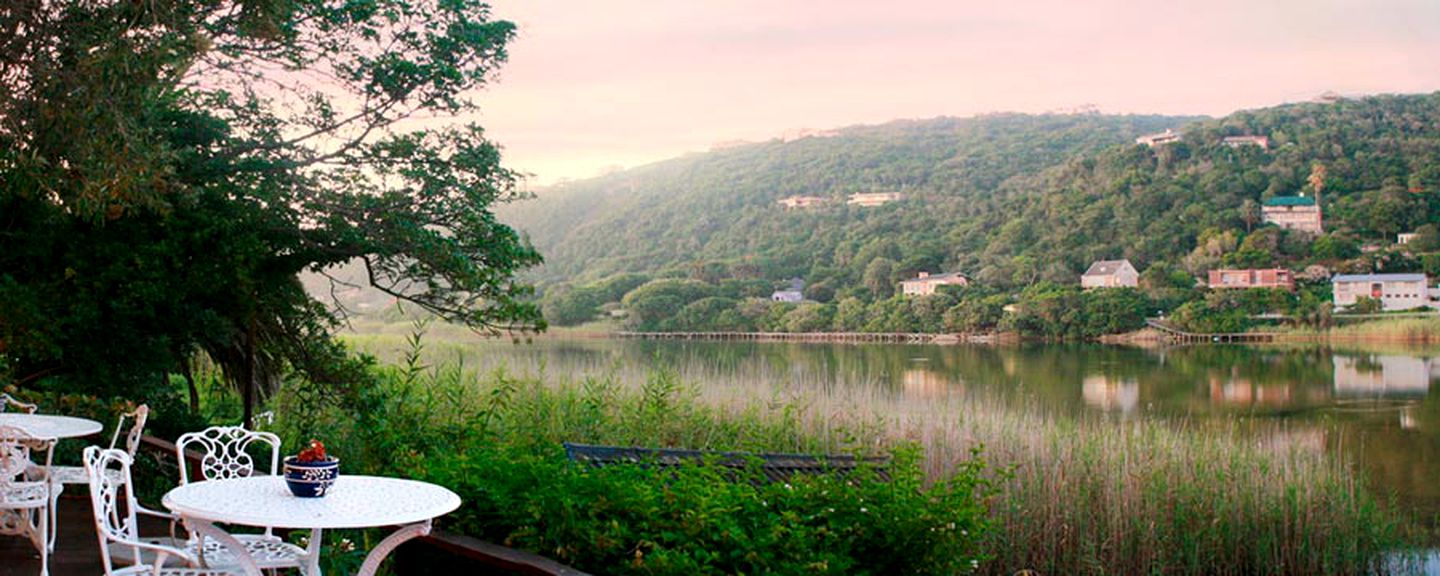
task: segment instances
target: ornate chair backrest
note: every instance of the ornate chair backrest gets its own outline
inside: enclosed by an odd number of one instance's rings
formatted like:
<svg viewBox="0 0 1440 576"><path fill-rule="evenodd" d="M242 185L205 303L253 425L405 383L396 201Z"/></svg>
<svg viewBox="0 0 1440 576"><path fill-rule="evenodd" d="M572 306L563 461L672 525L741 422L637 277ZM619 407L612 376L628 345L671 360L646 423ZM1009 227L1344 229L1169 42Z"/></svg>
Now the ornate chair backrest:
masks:
<svg viewBox="0 0 1440 576"><path fill-rule="evenodd" d="M252 444L269 444L270 452L269 474L276 475L279 458L280 438L273 433L252 431L238 426L214 426L198 432L187 433L179 437L176 444L178 460L185 463L185 452L193 444L203 453L201 461L201 474L205 480L227 479L254 475L256 471L255 460L248 451ZM189 467L181 465L180 470L180 484L189 483Z"/></svg>
<svg viewBox="0 0 1440 576"><path fill-rule="evenodd" d="M132 419L132 426L125 435L126 441L124 449L133 459L136 455L148 416L149 409L147 405L142 404L132 411L120 416L113 436L109 448L115 449L124 427L127 418Z"/></svg>
<svg viewBox="0 0 1440 576"><path fill-rule="evenodd" d="M32 414L36 413L38 409L38 405L24 402L17 399L7 393L0 393L0 412L4 412L12 407L18 412L28 414Z"/></svg>
<svg viewBox="0 0 1440 576"><path fill-rule="evenodd" d="M48 446L53 442L36 439L27 431L16 426L0 425L0 487L8 488L6 498L0 504L33 503L31 496L37 496L39 500L48 500L48 493L45 489L46 483L45 479L31 480L25 478L25 472L34 464L30 458L32 450L44 450L47 456L46 468L50 467Z"/></svg>
<svg viewBox="0 0 1440 576"><path fill-rule="evenodd" d="M112 574L113 564L108 544L112 542L129 543L138 541L136 514L133 507L121 506L122 502L131 502L133 497L130 479L131 457L123 451L90 446L83 451L84 467L86 471L103 566L107 575ZM135 556L133 563L138 565L141 561L139 548L133 548ZM118 470L119 474L113 475L106 472L112 469Z"/></svg>

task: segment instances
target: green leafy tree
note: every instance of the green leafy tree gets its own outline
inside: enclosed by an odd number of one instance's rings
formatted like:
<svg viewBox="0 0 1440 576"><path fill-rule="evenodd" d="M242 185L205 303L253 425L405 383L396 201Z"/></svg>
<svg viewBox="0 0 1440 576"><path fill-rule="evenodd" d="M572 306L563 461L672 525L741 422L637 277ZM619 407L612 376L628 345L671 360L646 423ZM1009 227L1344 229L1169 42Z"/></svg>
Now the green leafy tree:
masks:
<svg viewBox="0 0 1440 576"><path fill-rule="evenodd" d="M877 300L890 297L894 292L895 262L888 258L881 257L871 260L865 269L863 279L863 284Z"/></svg>
<svg viewBox="0 0 1440 576"><path fill-rule="evenodd" d="M1345 312L1356 314L1374 314L1382 312L1384 308L1383 303L1378 299L1365 296L1361 296L1356 299L1355 303L1346 308Z"/></svg>
<svg viewBox="0 0 1440 576"><path fill-rule="evenodd" d="M823 332L828 330L832 323L835 312L835 306L810 302L806 302L796 306L784 316L783 322L785 331L794 333L813 332Z"/></svg>
<svg viewBox="0 0 1440 576"><path fill-rule="evenodd" d="M988 332L995 330L1004 314L1003 309L1009 299L1007 295L994 296L964 300L947 310L944 317L944 325L946 330L954 332L981 333Z"/></svg>
<svg viewBox="0 0 1440 576"><path fill-rule="evenodd" d="M663 330L668 329L665 323L670 317L691 303L714 295L715 290L713 286L699 281L687 279L658 279L647 283L626 294L621 302L627 312L627 322L631 327L642 330Z"/></svg>
<svg viewBox="0 0 1440 576"><path fill-rule="evenodd" d="M1440 228L1433 224L1424 224L1415 229L1415 237L1405 246L1410 250L1417 253L1431 252L1440 250Z"/></svg>
<svg viewBox="0 0 1440 576"><path fill-rule="evenodd" d="M243 390L248 412L257 389L273 388L287 370L298 370L313 381L340 384L359 378L344 350L328 338L333 315L301 289L296 274L357 260L363 263L367 285L450 320L493 331L544 327L527 285L515 281L516 272L541 260L535 250L493 216L490 207L516 197L516 173L501 167L499 151L474 124L432 129L405 122L412 117L446 117L475 111L470 95L488 82L514 34L514 25L493 18L487 5L471 0L386 0L340 3L319 0L104 2L30 0L0 3L0 194L0 339L19 379L60 376L97 393L115 393L153 382L182 365L195 349L205 350Z"/></svg>
<svg viewBox="0 0 1440 576"><path fill-rule="evenodd" d="M1334 260L1352 258L1360 254L1359 248L1351 238L1338 233L1329 233L1318 238L1312 245L1312 254L1316 259L1325 260Z"/></svg>
<svg viewBox="0 0 1440 576"><path fill-rule="evenodd" d="M867 308L863 301L853 296L840 300L833 322L834 327L837 331L848 332L858 332L864 327L867 321Z"/></svg>

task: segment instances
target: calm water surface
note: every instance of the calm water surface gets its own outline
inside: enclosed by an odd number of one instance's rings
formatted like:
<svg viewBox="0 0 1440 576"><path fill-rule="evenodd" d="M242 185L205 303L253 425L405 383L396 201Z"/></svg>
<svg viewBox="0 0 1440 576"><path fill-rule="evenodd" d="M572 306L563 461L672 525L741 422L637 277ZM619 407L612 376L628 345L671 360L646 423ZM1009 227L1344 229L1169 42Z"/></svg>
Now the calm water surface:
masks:
<svg viewBox="0 0 1440 576"><path fill-rule="evenodd" d="M812 387L822 392L845 388L867 388L869 393L918 397L954 396L987 397L1062 413L1099 414L1106 418L1223 419L1240 422L1284 421L1293 425L1294 440L1312 449L1338 454L1371 480L1371 485L1434 526L1440 518L1440 368L1440 348L1376 348L1197 346L1156 350L1091 345L1002 347L767 343L672 342L542 339L530 344L486 343L458 346L449 351L476 367L503 365L512 371L535 374L542 370L549 378L576 378L613 371L630 378L659 363L676 367L687 381L706 388L760 384Z"/></svg>

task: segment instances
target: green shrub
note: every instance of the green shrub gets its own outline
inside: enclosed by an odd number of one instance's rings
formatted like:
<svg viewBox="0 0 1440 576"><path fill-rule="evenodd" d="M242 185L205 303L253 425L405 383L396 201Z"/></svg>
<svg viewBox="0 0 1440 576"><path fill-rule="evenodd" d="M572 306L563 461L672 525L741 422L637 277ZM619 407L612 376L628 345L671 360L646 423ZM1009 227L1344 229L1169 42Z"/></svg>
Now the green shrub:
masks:
<svg viewBox="0 0 1440 576"><path fill-rule="evenodd" d="M456 489L466 504L446 520L445 528L548 554L579 569L606 574L955 574L971 572L981 561L979 544L987 526L985 509L980 499L982 465L976 460L945 482L926 487L920 465L912 456L895 460L889 483L877 480L862 470L847 479L834 474L800 475L780 484L757 481L757 470L736 478L720 467L697 464L667 470L637 465L614 465L599 469L568 462L558 447L544 453L494 446L430 458L425 465L425 479Z"/></svg>

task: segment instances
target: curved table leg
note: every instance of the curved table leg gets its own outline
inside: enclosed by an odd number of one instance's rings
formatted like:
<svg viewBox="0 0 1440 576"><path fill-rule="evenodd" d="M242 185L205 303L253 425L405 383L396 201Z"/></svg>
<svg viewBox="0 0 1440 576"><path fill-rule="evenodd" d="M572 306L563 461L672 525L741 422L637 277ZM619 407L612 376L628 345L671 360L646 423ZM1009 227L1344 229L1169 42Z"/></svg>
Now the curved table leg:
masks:
<svg viewBox="0 0 1440 576"><path fill-rule="evenodd" d="M403 526L380 542L367 556L356 576L373 576L379 568L381 564L392 551L401 544L411 539L429 534L432 526L432 521L426 521Z"/></svg>
<svg viewBox="0 0 1440 576"><path fill-rule="evenodd" d="M323 540L323 529L310 529L310 534L308 538L306 557L301 571L305 576L322 576L319 564L320 556L321 544Z"/></svg>
<svg viewBox="0 0 1440 576"><path fill-rule="evenodd" d="M228 533L216 527L210 522L192 518L181 519L192 534L201 539L202 545L198 547L200 554L199 559L203 566L205 562L203 541L207 538L217 541L234 555L237 565L242 574L249 576L261 576L263 573L247 551L244 545Z"/></svg>

